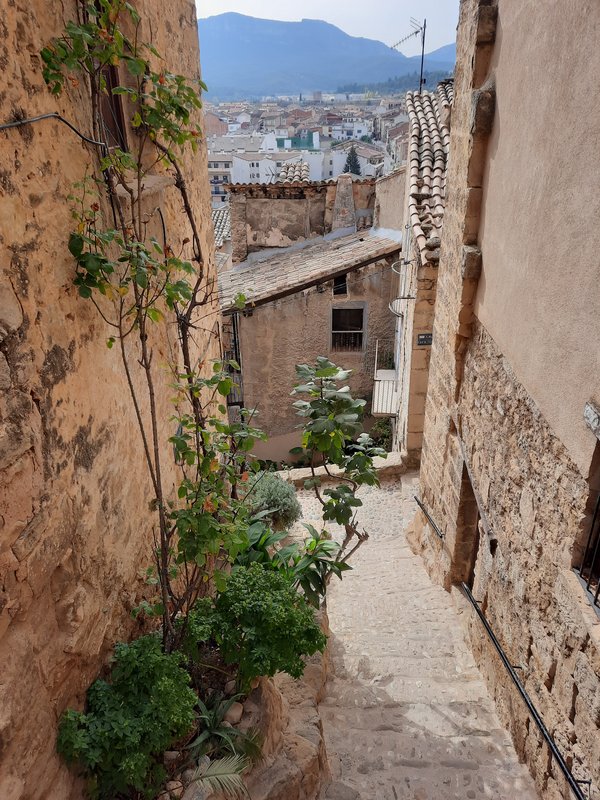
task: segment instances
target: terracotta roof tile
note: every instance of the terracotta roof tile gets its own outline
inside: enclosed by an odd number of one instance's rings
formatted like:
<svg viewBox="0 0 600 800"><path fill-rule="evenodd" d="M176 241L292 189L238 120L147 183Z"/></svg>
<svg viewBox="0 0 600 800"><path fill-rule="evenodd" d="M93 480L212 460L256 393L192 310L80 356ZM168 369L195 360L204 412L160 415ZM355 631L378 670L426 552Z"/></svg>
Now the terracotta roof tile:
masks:
<svg viewBox="0 0 600 800"><path fill-rule="evenodd" d="M374 262L399 251L401 247L400 242L372 230L326 240L320 239L301 248L286 251L257 260L244 262L218 276L221 307L224 312L234 311L236 295L243 294L247 297L246 307L251 308L296 292Z"/></svg>
<svg viewBox="0 0 600 800"><path fill-rule="evenodd" d="M409 117L410 131L408 150L409 198L409 220L412 230L412 234L423 261L435 261L438 257L438 249L426 247L428 240L440 236L445 204L446 173L450 133L449 129L442 119L442 109L450 108L453 100L453 80L447 80L438 85L437 92L407 93L406 104Z"/></svg>
<svg viewBox="0 0 600 800"><path fill-rule="evenodd" d="M281 168L277 180L278 183L289 183L310 182L310 165L302 160L299 161L295 162L284 163Z"/></svg>
<svg viewBox="0 0 600 800"><path fill-rule="evenodd" d="M223 245L224 241L231 238L231 228L230 211L228 203L224 203L221 207L212 210L212 219L214 231L215 246L218 250Z"/></svg>

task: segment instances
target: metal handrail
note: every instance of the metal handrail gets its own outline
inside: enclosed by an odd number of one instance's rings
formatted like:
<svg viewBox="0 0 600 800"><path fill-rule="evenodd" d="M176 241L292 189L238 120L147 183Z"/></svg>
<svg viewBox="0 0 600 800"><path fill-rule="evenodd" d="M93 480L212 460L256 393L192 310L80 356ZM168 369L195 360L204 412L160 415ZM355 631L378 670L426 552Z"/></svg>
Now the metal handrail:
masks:
<svg viewBox="0 0 600 800"><path fill-rule="evenodd" d="M414 499L417 503L429 522L437 536L443 541L445 535L437 525L430 514L425 506L419 498L415 495L413 495Z"/></svg>
<svg viewBox="0 0 600 800"><path fill-rule="evenodd" d="M462 582L461 586L465 595L476 611L488 635L500 657L502 662L525 703L532 717L549 748L575 797L579 800L589 800L583 793L579 785L580 783L590 785L590 781L578 781L574 778L557 746L527 692L523 686L513 666L508 659L505 652L494 633L487 619L473 596L469 587L466 583Z"/></svg>

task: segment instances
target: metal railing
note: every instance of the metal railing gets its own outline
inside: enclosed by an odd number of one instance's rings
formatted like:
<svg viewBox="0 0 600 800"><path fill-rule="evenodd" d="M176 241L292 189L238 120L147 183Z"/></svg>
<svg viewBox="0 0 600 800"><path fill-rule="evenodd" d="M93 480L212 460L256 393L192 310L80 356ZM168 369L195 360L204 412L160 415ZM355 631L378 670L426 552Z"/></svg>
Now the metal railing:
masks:
<svg viewBox="0 0 600 800"><path fill-rule="evenodd" d="M427 509L421 500L414 494L414 499L425 516L436 534L442 541L445 535L438 526L435 522Z"/></svg>
<svg viewBox="0 0 600 800"><path fill-rule="evenodd" d="M332 351L361 351L363 348L363 331L332 331Z"/></svg>
<svg viewBox="0 0 600 800"><path fill-rule="evenodd" d="M574 569L578 572L593 605L597 608L600 608L599 600L600 590L600 493L595 506L584 554L579 567Z"/></svg>
<svg viewBox="0 0 600 800"><path fill-rule="evenodd" d="M460 585L465 595L475 610L500 658L528 709L535 723L548 746L553 757L577 800L590 800L583 793L580 785L591 787L591 781L575 779L565 761L554 740L545 725L540 715L520 680L515 670L482 611L477 600L473 596L469 586L464 582Z"/></svg>

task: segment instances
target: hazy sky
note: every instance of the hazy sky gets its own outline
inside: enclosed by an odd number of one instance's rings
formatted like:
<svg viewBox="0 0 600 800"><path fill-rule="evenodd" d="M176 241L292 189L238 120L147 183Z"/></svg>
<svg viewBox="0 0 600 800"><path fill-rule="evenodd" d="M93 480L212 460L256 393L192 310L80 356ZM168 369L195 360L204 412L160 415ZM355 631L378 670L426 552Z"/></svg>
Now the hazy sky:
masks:
<svg viewBox="0 0 600 800"><path fill-rule="evenodd" d="M366 0L304 0L300 3L289 0L213 0L196 0L199 18L232 11L256 17L280 20L297 21L302 18L319 19L332 23L351 35L376 39L392 45L411 31L410 18L427 19L426 52L454 41L458 14L459 0ZM414 55L421 51L418 37L413 37L399 48L405 55Z"/></svg>

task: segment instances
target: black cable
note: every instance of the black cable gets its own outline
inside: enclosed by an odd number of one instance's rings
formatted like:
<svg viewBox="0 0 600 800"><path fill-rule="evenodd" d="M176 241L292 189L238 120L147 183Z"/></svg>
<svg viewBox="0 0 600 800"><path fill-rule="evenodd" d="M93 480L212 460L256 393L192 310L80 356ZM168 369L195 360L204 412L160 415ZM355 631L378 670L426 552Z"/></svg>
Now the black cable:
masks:
<svg viewBox="0 0 600 800"><path fill-rule="evenodd" d="M73 124L56 112L51 112L34 117L16 120L12 122L0 124L0 131L15 128L21 127L27 124L30 124L47 119L57 119L71 129L79 138L88 143L101 147L106 153L108 149L106 143L94 140L80 132Z"/></svg>

